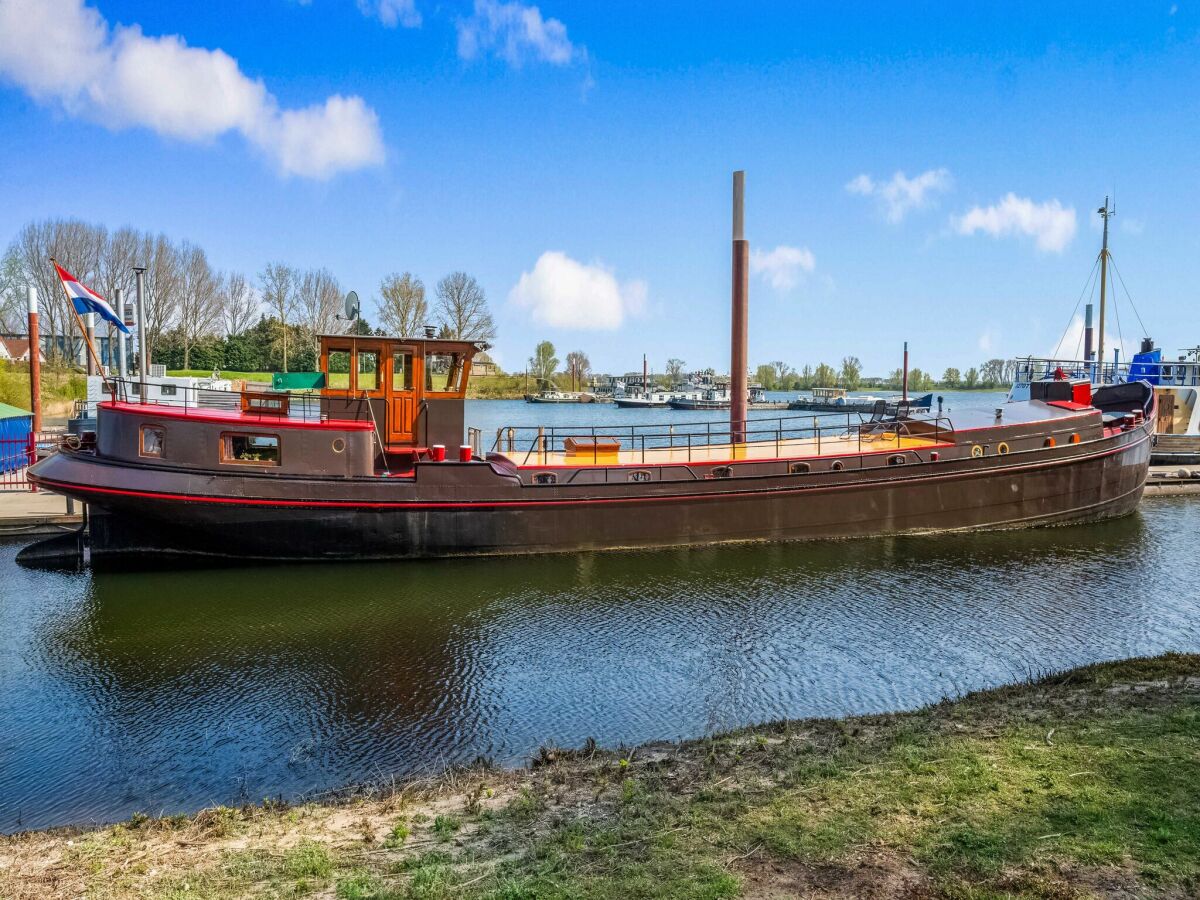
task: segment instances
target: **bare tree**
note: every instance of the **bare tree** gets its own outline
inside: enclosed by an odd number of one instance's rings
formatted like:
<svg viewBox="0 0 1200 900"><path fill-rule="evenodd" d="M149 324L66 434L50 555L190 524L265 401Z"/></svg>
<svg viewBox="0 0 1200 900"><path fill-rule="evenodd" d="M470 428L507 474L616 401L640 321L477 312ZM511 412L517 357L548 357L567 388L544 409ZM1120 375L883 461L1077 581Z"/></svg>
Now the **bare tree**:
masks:
<svg viewBox="0 0 1200 900"><path fill-rule="evenodd" d="M288 324L295 307L295 291L296 273L292 268L281 262L269 262L260 276L263 302L272 312L280 323L280 332L277 340L282 350L283 371L288 372Z"/></svg>
<svg viewBox="0 0 1200 900"><path fill-rule="evenodd" d="M26 326L26 282L21 270L20 258L14 249L10 249L0 263L0 331L9 332L22 332Z"/></svg>
<svg viewBox="0 0 1200 900"><path fill-rule="evenodd" d="M428 305L425 295L425 287L422 281L407 272L400 274L391 274L384 278L380 285L380 299L377 304L380 321L387 332L397 336L415 336L428 317Z"/></svg>
<svg viewBox="0 0 1200 900"><path fill-rule="evenodd" d="M585 353L580 350L568 352L565 360L567 372L572 376L572 390L576 389L576 385L582 386L591 369L590 361Z"/></svg>
<svg viewBox="0 0 1200 900"><path fill-rule="evenodd" d="M223 288L221 300L224 329L227 336L236 336L241 334L253 325L259 314L260 300L254 289L242 273L230 273L223 278Z"/></svg>
<svg viewBox="0 0 1200 900"><path fill-rule="evenodd" d="M148 359L152 359L155 346L165 332L178 322L180 298L184 279L183 257L179 249L163 234L156 235L142 234L138 265L146 268L144 283L144 322L139 322L140 335L145 339Z"/></svg>
<svg viewBox="0 0 1200 900"><path fill-rule="evenodd" d="M453 272L438 282L436 291L438 320L445 334L452 339L472 341L489 341L495 339L495 326L488 308L484 291L474 278L463 272Z"/></svg>
<svg viewBox="0 0 1200 900"><path fill-rule="evenodd" d="M186 242L179 248L183 264L178 307L178 327L183 349L183 364L185 369L190 368L190 356L192 348L203 338L215 334L221 322L221 285L208 262L206 255L202 249Z"/></svg>
<svg viewBox="0 0 1200 900"><path fill-rule="evenodd" d="M674 387L682 383L684 374L684 368L686 364L682 359L672 358L666 362L666 374L669 387Z"/></svg>
<svg viewBox="0 0 1200 900"><path fill-rule="evenodd" d="M541 341L536 346L534 356L530 358L528 363L529 373L535 376L541 386L547 385L557 369L559 361L555 355L555 349L551 341Z"/></svg>
<svg viewBox="0 0 1200 900"><path fill-rule="evenodd" d="M319 350L319 335L337 333L343 330L342 323L339 317L342 307L343 294L340 285L327 269L307 271L294 279L296 313L303 328L312 344L314 351Z"/></svg>

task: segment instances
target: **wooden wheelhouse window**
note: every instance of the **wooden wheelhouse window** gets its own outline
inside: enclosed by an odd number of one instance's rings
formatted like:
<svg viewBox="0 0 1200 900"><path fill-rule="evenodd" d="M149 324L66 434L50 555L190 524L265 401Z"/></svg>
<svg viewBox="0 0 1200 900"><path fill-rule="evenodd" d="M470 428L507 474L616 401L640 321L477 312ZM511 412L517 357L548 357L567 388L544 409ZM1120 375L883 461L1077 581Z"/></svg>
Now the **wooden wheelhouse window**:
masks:
<svg viewBox="0 0 1200 900"><path fill-rule="evenodd" d="M165 430L162 426L154 425L141 425L139 439L139 455L143 457L162 458L164 451Z"/></svg>
<svg viewBox="0 0 1200 900"><path fill-rule="evenodd" d="M408 391L413 389L413 355L411 351L405 350L398 350L393 352L392 389L396 391Z"/></svg>
<svg viewBox="0 0 1200 900"><path fill-rule="evenodd" d="M329 348L327 356L326 386L333 389L350 390L351 352L348 348Z"/></svg>
<svg viewBox="0 0 1200 900"><path fill-rule="evenodd" d="M222 463L276 467L280 465L280 440L278 435L270 434L236 433L222 433L221 438L221 459Z"/></svg>
<svg viewBox="0 0 1200 900"><path fill-rule="evenodd" d="M357 355L357 372L356 389L360 391L376 391L380 389L380 353L376 350L358 350Z"/></svg>
<svg viewBox="0 0 1200 900"><path fill-rule="evenodd" d="M433 393L453 393L459 390L463 364L462 354L455 352L441 351L427 353L425 360L425 391Z"/></svg>

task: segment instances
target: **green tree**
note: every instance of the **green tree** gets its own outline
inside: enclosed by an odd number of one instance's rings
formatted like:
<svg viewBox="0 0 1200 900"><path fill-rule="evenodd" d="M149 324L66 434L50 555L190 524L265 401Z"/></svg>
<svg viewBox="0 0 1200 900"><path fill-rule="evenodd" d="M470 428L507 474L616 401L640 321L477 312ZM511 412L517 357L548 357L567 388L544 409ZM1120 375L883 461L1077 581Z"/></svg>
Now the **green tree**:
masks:
<svg viewBox="0 0 1200 900"><path fill-rule="evenodd" d="M536 379L540 387L550 384L553 376L559 366L559 361L555 355L554 345L549 341L542 341L537 344L534 355L529 359L529 371Z"/></svg>
<svg viewBox="0 0 1200 900"><path fill-rule="evenodd" d="M850 390L856 390L860 387L862 378L862 365L860 360L854 356L845 356L842 361L840 377L842 386Z"/></svg>
<svg viewBox="0 0 1200 900"><path fill-rule="evenodd" d="M568 352L566 359L566 369L571 378L572 390L581 389L592 368L587 354L580 350Z"/></svg>
<svg viewBox="0 0 1200 900"><path fill-rule="evenodd" d="M944 387L951 388L958 387L961 381L961 372L956 368L951 367L946 369L943 374L941 382Z"/></svg>
<svg viewBox="0 0 1200 900"><path fill-rule="evenodd" d="M838 383L838 372L831 366L823 362L817 366L814 373L813 380L813 386L820 387L835 387Z"/></svg>
<svg viewBox="0 0 1200 900"><path fill-rule="evenodd" d="M972 389L978 387L980 382L979 371L973 367L968 369L963 379L963 386L967 389Z"/></svg>
<svg viewBox="0 0 1200 900"><path fill-rule="evenodd" d="M771 364L764 364L758 366L755 372L754 380L761 384L765 390L773 390L777 389L777 380L775 367Z"/></svg>
<svg viewBox="0 0 1200 900"><path fill-rule="evenodd" d="M668 387L673 387L683 382L685 363L682 359L672 358L666 362L666 375L669 382Z"/></svg>
<svg viewBox="0 0 1200 900"><path fill-rule="evenodd" d="M983 385L989 387L996 387L1002 385L1005 381L1006 361L1002 359L991 359L982 364L980 376Z"/></svg>
<svg viewBox="0 0 1200 900"><path fill-rule="evenodd" d="M811 389L814 385L814 372L811 365L806 364L802 369L798 375L795 383L797 388L805 390Z"/></svg>

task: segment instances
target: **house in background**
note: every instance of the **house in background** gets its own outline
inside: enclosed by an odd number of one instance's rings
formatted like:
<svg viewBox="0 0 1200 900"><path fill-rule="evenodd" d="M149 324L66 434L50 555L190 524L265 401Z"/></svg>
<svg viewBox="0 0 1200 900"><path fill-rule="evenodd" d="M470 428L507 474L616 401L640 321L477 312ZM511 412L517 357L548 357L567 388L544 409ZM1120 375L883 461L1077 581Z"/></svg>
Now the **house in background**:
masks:
<svg viewBox="0 0 1200 900"><path fill-rule="evenodd" d="M471 371L471 376L492 376L501 374L498 366L486 352L478 352L472 360Z"/></svg>
<svg viewBox="0 0 1200 900"><path fill-rule="evenodd" d="M29 362L29 341L27 336L13 335L0 335L0 360L19 362ZM40 352L39 357L41 361L45 361L45 352Z"/></svg>

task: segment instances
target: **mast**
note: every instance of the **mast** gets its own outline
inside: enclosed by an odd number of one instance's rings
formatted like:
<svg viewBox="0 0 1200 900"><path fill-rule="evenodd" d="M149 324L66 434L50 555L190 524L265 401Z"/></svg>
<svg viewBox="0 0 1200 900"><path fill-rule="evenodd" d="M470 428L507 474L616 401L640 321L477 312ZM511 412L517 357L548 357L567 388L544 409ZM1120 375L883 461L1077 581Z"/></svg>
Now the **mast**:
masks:
<svg viewBox="0 0 1200 900"><path fill-rule="evenodd" d="M643 366L642 397L645 398L649 398L649 388L647 362L647 357L645 353L643 356Z"/></svg>
<svg viewBox="0 0 1200 900"><path fill-rule="evenodd" d="M1109 199L1106 195L1105 205L1096 212L1103 217L1103 235L1102 248L1100 256L1100 297L1098 339L1096 358L1100 361L1101 371L1104 363L1105 343L1106 299L1107 265L1109 254L1108 248L1109 218L1116 214L1115 209L1109 209Z"/></svg>
<svg viewBox="0 0 1200 900"><path fill-rule="evenodd" d="M749 246L744 237L744 171L733 172L732 282L730 420L731 443L745 442L748 386L747 382L748 356L748 304Z"/></svg>

